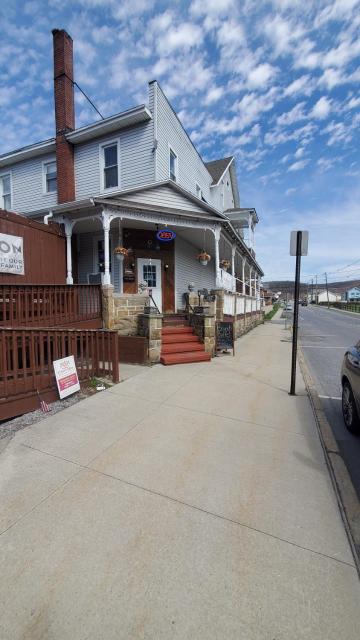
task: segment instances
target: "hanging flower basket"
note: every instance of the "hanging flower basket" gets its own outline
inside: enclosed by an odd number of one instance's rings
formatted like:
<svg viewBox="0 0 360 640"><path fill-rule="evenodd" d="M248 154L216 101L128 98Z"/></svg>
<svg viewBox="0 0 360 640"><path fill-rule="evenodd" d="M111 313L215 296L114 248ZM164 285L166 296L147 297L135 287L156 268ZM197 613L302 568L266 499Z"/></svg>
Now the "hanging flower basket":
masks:
<svg viewBox="0 0 360 640"><path fill-rule="evenodd" d="M222 259L220 263L221 268L225 270L226 271L230 268L231 264L229 260L225 259Z"/></svg>
<svg viewBox="0 0 360 640"><path fill-rule="evenodd" d="M118 246L114 248L114 253L117 258L120 259L127 257L129 254L129 253L128 249L122 246Z"/></svg>
<svg viewBox="0 0 360 640"><path fill-rule="evenodd" d="M202 265L206 266L209 261L211 260L211 256L204 250L197 255L197 258Z"/></svg>

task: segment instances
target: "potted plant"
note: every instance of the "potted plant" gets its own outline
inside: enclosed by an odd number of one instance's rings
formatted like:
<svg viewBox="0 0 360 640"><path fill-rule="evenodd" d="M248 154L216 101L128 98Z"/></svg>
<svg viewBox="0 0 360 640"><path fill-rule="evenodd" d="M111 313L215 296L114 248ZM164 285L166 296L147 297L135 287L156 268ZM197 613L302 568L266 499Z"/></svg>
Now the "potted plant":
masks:
<svg viewBox="0 0 360 640"><path fill-rule="evenodd" d="M229 260L225 259L222 259L220 263L221 268L225 270L226 271L230 268L231 264Z"/></svg>
<svg viewBox="0 0 360 640"><path fill-rule="evenodd" d="M120 245L119 245L115 247L114 252L115 255L118 260L122 260L126 257L128 256L129 252L126 248Z"/></svg>
<svg viewBox="0 0 360 640"><path fill-rule="evenodd" d="M206 266L211 259L211 256L204 250L202 250L197 256L197 258L202 265Z"/></svg>

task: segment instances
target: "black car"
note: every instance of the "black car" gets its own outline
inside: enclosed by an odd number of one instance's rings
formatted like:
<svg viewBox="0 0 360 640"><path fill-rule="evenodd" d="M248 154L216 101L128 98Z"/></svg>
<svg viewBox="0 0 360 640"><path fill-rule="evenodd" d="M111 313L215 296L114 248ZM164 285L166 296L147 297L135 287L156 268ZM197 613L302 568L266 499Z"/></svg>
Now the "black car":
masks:
<svg viewBox="0 0 360 640"><path fill-rule="evenodd" d="M345 426L351 433L360 434L360 345L360 340L355 346L348 349L344 356L341 375L342 389L342 409Z"/></svg>

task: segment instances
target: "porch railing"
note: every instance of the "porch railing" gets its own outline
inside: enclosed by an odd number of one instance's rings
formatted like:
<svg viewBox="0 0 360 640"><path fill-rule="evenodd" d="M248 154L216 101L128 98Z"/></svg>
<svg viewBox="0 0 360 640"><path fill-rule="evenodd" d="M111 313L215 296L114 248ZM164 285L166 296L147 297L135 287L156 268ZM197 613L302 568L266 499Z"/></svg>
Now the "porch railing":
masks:
<svg viewBox="0 0 360 640"><path fill-rule="evenodd" d="M94 376L109 377L115 382L119 382L119 364L118 335L116 331L83 330L63 329L58 330L22 329L0 329L0 417L1 415L1 405L15 397L24 394L56 388L55 378L53 368L53 361L74 354L79 379L83 380Z"/></svg>
<svg viewBox="0 0 360 640"><path fill-rule="evenodd" d="M234 293L224 293L224 314L232 316L238 315L249 314L262 310L262 303L260 297L246 295L242 294Z"/></svg>
<svg viewBox="0 0 360 640"><path fill-rule="evenodd" d="M73 323L102 318L102 304L101 287L97 285L0 285L0 327L27 327L31 326L46 327L70 325Z"/></svg>

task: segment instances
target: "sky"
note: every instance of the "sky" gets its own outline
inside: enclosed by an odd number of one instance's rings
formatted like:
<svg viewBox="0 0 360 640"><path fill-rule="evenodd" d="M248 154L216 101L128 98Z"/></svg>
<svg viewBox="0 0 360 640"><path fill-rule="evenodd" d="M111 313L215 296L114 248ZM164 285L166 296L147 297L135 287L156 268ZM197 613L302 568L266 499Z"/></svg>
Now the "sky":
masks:
<svg viewBox="0 0 360 640"><path fill-rule="evenodd" d="M146 0L11 0L0 5L1 38L0 47L0 153L54 136L52 48L52 28L65 28L74 39L75 79L105 117L147 101L149 80L157 79L205 161L235 155L242 207L256 207L260 221L256 229L256 256L265 273L265 280L293 278L295 260L289 256L289 236L292 229L309 229L309 255L302 260L302 280L317 274L320 283L328 271L330 281L360 277L360 0L180 0L169 2ZM78 90L76 96L77 127L98 120L97 115Z"/></svg>

